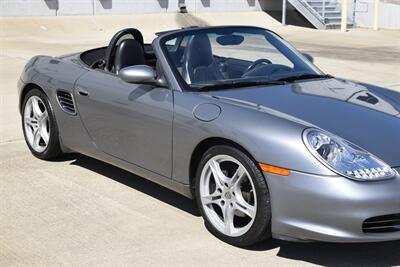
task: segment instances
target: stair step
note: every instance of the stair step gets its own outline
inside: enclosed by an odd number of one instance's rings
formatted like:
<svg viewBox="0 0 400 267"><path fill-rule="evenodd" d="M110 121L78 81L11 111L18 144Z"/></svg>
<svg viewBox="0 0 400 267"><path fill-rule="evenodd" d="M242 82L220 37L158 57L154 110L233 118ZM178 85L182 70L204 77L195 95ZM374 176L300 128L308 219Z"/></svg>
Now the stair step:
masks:
<svg viewBox="0 0 400 267"><path fill-rule="evenodd" d="M341 17L327 17L324 19L329 20L341 20Z"/></svg>
<svg viewBox="0 0 400 267"><path fill-rule="evenodd" d="M339 23L332 23L330 24L326 24L326 29L337 29L341 27L341 24ZM353 27L354 25L352 23L348 23L347 26L349 28Z"/></svg>
<svg viewBox="0 0 400 267"><path fill-rule="evenodd" d="M321 3L325 2L326 6L327 5L332 3L337 4L340 2L338 1L332 1L316 0L308 0L305 2L310 3Z"/></svg>
<svg viewBox="0 0 400 267"><path fill-rule="evenodd" d="M312 6L316 6L321 7L324 5L322 1L316 1L314 2L308 2L307 1L308 5ZM329 6L327 7L332 6L340 6L337 4L333 3L329 3L325 2L325 5L326 7Z"/></svg>
<svg viewBox="0 0 400 267"><path fill-rule="evenodd" d="M337 25L341 25L341 22L329 22L331 23L327 23L324 25L328 26ZM348 21L347 25L349 26L353 26L353 23Z"/></svg>
<svg viewBox="0 0 400 267"><path fill-rule="evenodd" d="M325 11L325 14L341 14L341 11L340 10L337 10L333 11ZM322 11L318 11L318 13L322 13Z"/></svg>
<svg viewBox="0 0 400 267"><path fill-rule="evenodd" d="M342 18L341 17L341 12L331 13L327 13L326 11L325 16L325 18L330 19L336 19L338 17ZM318 12L322 17L323 13L322 12Z"/></svg>
<svg viewBox="0 0 400 267"><path fill-rule="evenodd" d="M322 4L320 3L308 3L309 6L314 7L321 7L322 9Z"/></svg>
<svg viewBox="0 0 400 267"><path fill-rule="evenodd" d="M320 29L332 29L337 28L341 26L341 6L339 0L289 0L296 9L306 17L314 26ZM348 20L348 25L349 27L353 26L352 22Z"/></svg>
<svg viewBox="0 0 400 267"><path fill-rule="evenodd" d="M317 1L307 1L308 4L313 5L321 5L321 6L323 5L323 1L319 0ZM334 3L329 2L325 2L326 7L327 6L330 5L334 5Z"/></svg>
<svg viewBox="0 0 400 267"><path fill-rule="evenodd" d="M341 18L336 17L332 17L328 16L325 15L325 20L328 21L328 20L333 21L339 21L337 20L341 21ZM322 15L321 16L322 18Z"/></svg>
<svg viewBox="0 0 400 267"><path fill-rule="evenodd" d="M335 9L339 7L335 6L326 6L325 5L325 9ZM323 9L324 7L322 6L313 6L314 9Z"/></svg>

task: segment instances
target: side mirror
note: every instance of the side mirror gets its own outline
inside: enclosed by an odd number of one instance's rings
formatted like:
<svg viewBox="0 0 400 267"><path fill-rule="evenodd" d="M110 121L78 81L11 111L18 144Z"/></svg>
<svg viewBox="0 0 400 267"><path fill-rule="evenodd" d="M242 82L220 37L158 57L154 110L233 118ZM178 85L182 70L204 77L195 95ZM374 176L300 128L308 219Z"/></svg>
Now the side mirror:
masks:
<svg viewBox="0 0 400 267"><path fill-rule="evenodd" d="M314 61L313 55L312 57L310 54L306 53L302 53L304 57L308 59L309 61L313 63Z"/></svg>
<svg viewBox="0 0 400 267"><path fill-rule="evenodd" d="M132 66L126 67L120 70L118 74L119 77L124 81L129 83L146 84L152 84L156 86L163 87L167 87L167 84L164 78L157 78L157 75L153 68L149 66L145 65L135 65L137 66Z"/></svg>

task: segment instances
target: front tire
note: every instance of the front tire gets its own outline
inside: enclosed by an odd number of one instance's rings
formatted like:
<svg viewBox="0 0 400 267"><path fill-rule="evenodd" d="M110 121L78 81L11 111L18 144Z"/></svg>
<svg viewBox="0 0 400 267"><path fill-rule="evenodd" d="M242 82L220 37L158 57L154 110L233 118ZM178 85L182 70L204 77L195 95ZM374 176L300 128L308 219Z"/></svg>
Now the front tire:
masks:
<svg viewBox="0 0 400 267"><path fill-rule="evenodd" d="M38 158L45 160L50 160L59 157L62 153L60 146L58 130L54 113L47 96L39 89L31 89L26 95L23 102L22 117L22 126L25 140L32 154Z"/></svg>
<svg viewBox="0 0 400 267"><path fill-rule="evenodd" d="M196 177L196 199L198 206L205 221L205 225L210 232L223 241L238 247L250 246L271 236L270 226L271 216L270 198L268 188L264 177L256 164L247 154L240 150L229 146L214 146L205 152L199 165Z"/></svg>

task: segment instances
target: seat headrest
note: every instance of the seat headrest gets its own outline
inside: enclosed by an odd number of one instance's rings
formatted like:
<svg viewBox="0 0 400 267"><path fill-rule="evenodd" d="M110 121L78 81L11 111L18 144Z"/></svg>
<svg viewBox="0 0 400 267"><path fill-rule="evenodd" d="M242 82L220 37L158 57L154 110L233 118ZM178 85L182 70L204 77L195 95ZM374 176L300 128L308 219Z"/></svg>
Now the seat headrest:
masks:
<svg viewBox="0 0 400 267"><path fill-rule="evenodd" d="M186 82L191 83L193 79L194 75L195 69L199 67L206 67L212 64L214 60L212 53L212 49L210 41L206 34L202 34L193 37L188 43L183 58L183 66L182 75Z"/></svg>
<svg viewBox="0 0 400 267"><path fill-rule="evenodd" d="M196 36L191 39L187 47L188 51L187 59L192 68L195 68L203 66L208 66L213 63L214 59L212 53L212 49L210 41L207 35L206 34L202 34Z"/></svg>
<svg viewBox="0 0 400 267"><path fill-rule="evenodd" d="M139 42L133 39L125 39L119 44L117 48L115 53L114 64L114 72L118 75L119 70L128 66L143 65L145 64L145 59L143 47Z"/></svg>

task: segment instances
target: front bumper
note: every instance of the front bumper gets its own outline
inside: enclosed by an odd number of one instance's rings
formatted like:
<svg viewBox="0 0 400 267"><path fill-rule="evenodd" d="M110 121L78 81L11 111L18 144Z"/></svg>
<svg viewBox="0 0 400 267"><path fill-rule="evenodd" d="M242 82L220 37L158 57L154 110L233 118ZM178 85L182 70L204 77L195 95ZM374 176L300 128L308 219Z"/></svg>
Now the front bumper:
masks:
<svg viewBox="0 0 400 267"><path fill-rule="evenodd" d="M359 182L338 176L332 177L325 177L293 171L290 176L286 177L265 173L270 192L272 211L272 232L275 237L291 240L310 240L332 242L366 242L400 240L400 230L383 233L367 233L363 231L362 225L365 220L372 217L394 214L400 214L400 175L390 180L370 182ZM400 174L400 169L396 169Z"/></svg>

